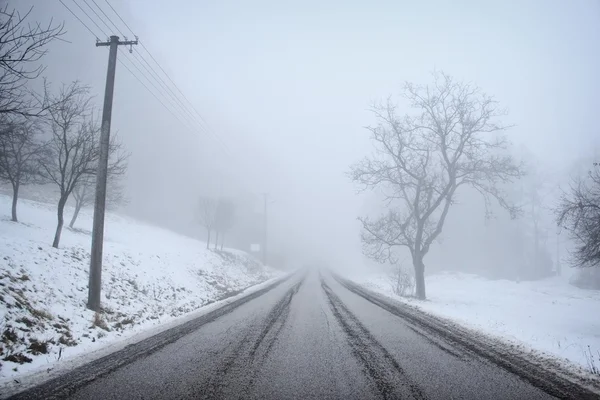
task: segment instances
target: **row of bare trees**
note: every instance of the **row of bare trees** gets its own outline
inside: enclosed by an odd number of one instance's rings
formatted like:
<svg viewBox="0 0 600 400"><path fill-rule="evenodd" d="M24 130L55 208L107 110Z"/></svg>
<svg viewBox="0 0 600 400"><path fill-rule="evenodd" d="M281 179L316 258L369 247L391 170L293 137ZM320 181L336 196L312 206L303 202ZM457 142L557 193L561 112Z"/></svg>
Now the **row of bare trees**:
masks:
<svg viewBox="0 0 600 400"><path fill-rule="evenodd" d="M58 190L59 196L57 207L57 226L53 243L53 247L58 247L64 222L64 209L71 195L75 197L75 209L70 225L73 226L82 207L90 203L93 197L95 188L95 178L99 155L99 140L100 126L89 88L77 82L62 86L56 93L51 93L47 86L43 97L44 113L36 116L4 116L1 121L0 152L0 178L10 183L13 189L12 220L18 222L17 203L21 186L28 184L54 184ZM109 152L109 199L116 202L122 199L122 191L117 179L126 172L128 154L123 151L121 144L114 135L111 140Z"/></svg>
<svg viewBox="0 0 600 400"><path fill-rule="evenodd" d="M50 21L46 26L29 20L31 9L23 15L5 5L0 8L0 179L11 184L13 195L11 213L12 220L18 222L17 207L21 186L32 184L54 184L59 192L57 208L57 226L53 242L53 247L58 247L64 222L64 209L72 193L77 204L70 225L74 225L81 207L89 203L94 194L95 178L99 155L99 128L98 113L88 87L78 82L62 85L57 91L52 91L49 84L44 80L42 94L31 89L31 84L43 75L44 65L40 62L47 51L47 45L55 40L61 40L65 26ZM124 174L127 166L128 154L123 151L121 143L114 137L110 145L109 201L117 202L123 197L118 178Z"/></svg>
<svg viewBox="0 0 600 400"><path fill-rule="evenodd" d="M216 250L220 245L220 249L223 250L225 235L235 224L235 205L231 200L223 198L201 197L199 203L199 210L198 219L200 223L207 231L206 249L209 249L211 240L212 232L215 231L214 249Z"/></svg>

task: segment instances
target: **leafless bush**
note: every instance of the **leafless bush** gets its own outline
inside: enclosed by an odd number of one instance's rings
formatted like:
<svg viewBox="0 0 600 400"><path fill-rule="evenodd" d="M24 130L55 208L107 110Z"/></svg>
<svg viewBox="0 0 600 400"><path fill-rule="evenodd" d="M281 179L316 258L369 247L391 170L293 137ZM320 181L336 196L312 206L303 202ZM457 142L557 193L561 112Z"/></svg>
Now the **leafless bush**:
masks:
<svg viewBox="0 0 600 400"><path fill-rule="evenodd" d="M588 349L583 351L586 358L588 369L592 374L596 375L600 375L600 367L596 365L596 361L600 359L600 351L597 351L597 354L598 358L596 358L594 354L589 345L588 344Z"/></svg>
<svg viewBox="0 0 600 400"><path fill-rule="evenodd" d="M399 265L393 269L390 275L390 278L393 292L397 295L403 297L410 297L414 296L415 292L415 279L409 268L405 268L401 265Z"/></svg>
<svg viewBox="0 0 600 400"><path fill-rule="evenodd" d="M109 330L108 326L106 322L100 313L96 312L94 315L93 324L94 327L97 327L107 331Z"/></svg>

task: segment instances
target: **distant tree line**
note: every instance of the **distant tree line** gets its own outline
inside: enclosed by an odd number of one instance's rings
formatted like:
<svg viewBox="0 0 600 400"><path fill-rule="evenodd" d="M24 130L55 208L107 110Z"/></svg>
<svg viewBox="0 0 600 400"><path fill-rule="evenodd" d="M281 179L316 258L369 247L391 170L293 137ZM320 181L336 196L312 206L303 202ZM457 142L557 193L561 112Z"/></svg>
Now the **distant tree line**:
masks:
<svg viewBox="0 0 600 400"><path fill-rule="evenodd" d="M213 231L215 232L214 245L215 251L220 245L220 250L223 250L224 242L226 233L232 229L235 223L235 207L233 202L229 199L208 197L200 197L199 204L199 211L198 218L200 225L204 227L207 233L206 248L210 248L211 239Z"/></svg>

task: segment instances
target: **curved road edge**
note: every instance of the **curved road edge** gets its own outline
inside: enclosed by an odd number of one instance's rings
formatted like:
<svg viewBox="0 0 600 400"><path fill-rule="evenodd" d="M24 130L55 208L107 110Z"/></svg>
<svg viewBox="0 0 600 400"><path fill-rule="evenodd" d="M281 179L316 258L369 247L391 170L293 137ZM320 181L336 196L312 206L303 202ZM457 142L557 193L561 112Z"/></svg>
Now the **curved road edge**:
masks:
<svg viewBox="0 0 600 400"><path fill-rule="evenodd" d="M370 290L358 284L331 272L334 279L347 289L374 304L416 326L422 335L431 335L475 354L497 365L529 382L533 385L558 398L565 399L598 399L600 395L600 380L585 377L568 370L557 361L539 354L533 356L522 352L510 345L488 336L480 332L467 328L453 321L431 315L416 308Z"/></svg>
<svg viewBox="0 0 600 400"><path fill-rule="evenodd" d="M34 398L38 394L43 394L44 398L62 397L74 392L88 383L136 360L157 351L196 330L208 323L232 311L242 305L262 295L295 276L300 275L301 271L294 271L277 278L266 286L253 291L253 287L246 288L251 291L247 293L238 293L219 300L226 302L222 304L210 304L205 307L216 306L218 307L190 320L184 320L179 324L136 342L128 344L122 348L73 368L61 370L54 376L50 377L36 376L36 381L21 385L2 387L2 392L0 399L23 399ZM195 312L203 312L202 307Z"/></svg>

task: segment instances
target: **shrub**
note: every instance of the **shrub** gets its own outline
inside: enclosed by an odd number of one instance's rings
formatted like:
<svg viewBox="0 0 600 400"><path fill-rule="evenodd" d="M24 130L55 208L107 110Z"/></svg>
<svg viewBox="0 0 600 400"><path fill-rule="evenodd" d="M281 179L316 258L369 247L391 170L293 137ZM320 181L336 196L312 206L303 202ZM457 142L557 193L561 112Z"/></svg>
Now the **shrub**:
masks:
<svg viewBox="0 0 600 400"><path fill-rule="evenodd" d="M109 331L109 328L106 322L100 313L96 312L93 319L92 326L100 328L106 331Z"/></svg>
<svg viewBox="0 0 600 400"><path fill-rule="evenodd" d="M402 265L398 265L398 266L394 268L390 276L391 283L393 292L397 295L403 297L410 297L414 296L415 290L415 280L411 270L403 267Z"/></svg>

